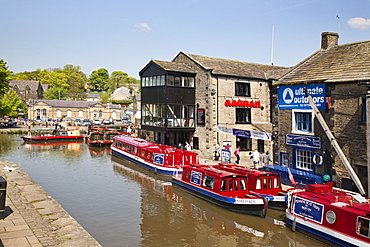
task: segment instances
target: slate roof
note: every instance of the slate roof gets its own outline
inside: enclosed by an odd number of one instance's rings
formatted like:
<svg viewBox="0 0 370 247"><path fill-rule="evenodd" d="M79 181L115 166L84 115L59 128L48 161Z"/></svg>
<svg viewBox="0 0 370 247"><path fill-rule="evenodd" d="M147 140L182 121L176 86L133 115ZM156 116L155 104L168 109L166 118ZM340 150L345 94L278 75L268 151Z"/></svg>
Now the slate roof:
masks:
<svg viewBox="0 0 370 247"><path fill-rule="evenodd" d="M195 71L191 68L186 65L187 64L176 62L169 62L156 60L152 60L152 62L156 64L166 71L173 72L193 73L195 73Z"/></svg>
<svg viewBox="0 0 370 247"><path fill-rule="evenodd" d="M182 53L207 70L211 70L212 74L229 76L244 77L248 78L271 79L277 79L288 71L291 69L286 67L267 65L260 64L256 63L243 62L239 61L220 58L209 57L185 53L181 52Z"/></svg>
<svg viewBox="0 0 370 247"><path fill-rule="evenodd" d="M293 68L289 73L280 78L276 84L290 84L313 83L327 83L350 82L370 81L370 40L365 41L334 46L333 48L319 50Z"/></svg>
<svg viewBox="0 0 370 247"><path fill-rule="evenodd" d="M37 99L39 100L34 99L36 100L31 100L30 104L38 104L36 103L42 102L52 107L71 108L88 108L92 107L97 104L102 105L105 107L107 107L108 105L106 104L102 104L98 102L90 101L79 101L59 100L53 100ZM115 109L119 109L122 107L119 105L109 104L109 105L110 108Z"/></svg>
<svg viewBox="0 0 370 247"><path fill-rule="evenodd" d="M32 91L37 91L40 84L40 82L35 80L12 80L8 82L11 87L17 86L19 90L25 90L28 85Z"/></svg>

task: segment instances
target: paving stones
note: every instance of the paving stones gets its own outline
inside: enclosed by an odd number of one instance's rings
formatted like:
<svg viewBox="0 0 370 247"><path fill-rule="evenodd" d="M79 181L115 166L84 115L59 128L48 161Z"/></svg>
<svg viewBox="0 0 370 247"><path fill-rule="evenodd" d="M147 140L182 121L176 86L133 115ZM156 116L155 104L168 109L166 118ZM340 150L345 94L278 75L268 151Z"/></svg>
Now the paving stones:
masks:
<svg viewBox="0 0 370 247"><path fill-rule="evenodd" d="M97 247L101 246L90 234L83 229L79 223L68 214L55 199L48 195L44 189L36 183L20 168L11 162L0 160L0 175L7 180L5 218L0 220L0 246L9 247L27 247L60 246L67 247L72 246L87 247Z"/></svg>

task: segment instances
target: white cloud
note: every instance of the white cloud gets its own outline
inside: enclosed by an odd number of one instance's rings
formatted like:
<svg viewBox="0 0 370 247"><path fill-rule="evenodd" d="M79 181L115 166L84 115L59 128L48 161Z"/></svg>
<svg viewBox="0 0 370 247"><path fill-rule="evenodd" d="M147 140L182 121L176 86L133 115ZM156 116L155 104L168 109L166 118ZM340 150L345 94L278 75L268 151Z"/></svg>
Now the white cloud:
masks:
<svg viewBox="0 0 370 247"><path fill-rule="evenodd" d="M137 23L139 24L135 24L134 27L135 31L139 31L148 32L152 31L152 30L148 24L146 23Z"/></svg>
<svg viewBox="0 0 370 247"><path fill-rule="evenodd" d="M358 29L366 29L370 28L370 19L366 19L361 17L355 17L357 18L352 18L348 20L348 25L353 28Z"/></svg>

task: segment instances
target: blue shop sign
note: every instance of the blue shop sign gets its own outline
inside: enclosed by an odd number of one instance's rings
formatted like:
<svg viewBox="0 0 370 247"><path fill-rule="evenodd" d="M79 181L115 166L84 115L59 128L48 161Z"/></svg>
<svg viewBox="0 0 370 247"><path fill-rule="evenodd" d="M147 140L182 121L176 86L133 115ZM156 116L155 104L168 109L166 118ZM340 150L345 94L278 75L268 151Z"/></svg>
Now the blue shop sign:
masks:
<svg viewBox="0 0 370 247"><path fill-rule="evenodd" d="M308 92L312 97L318 109L326 109L326 88L324 84L316 84L314 85L297 85L283 86L279 86L278 93L278 105L279 109L311 109L311 107L306 96L304 92L305 87L308 91Z"/></svg>
<svg viewBox="0 0 370 247"><path fill-rule="evenodd" d="M287 134L286 137L286 145L298 146L303 147L318 149L321 149L321 138L319 137L303 136L299 135L295 135Z"/></svg>
<svg viewBox="0 0 370 247"><path fill-rule="evenodd" d="M235 129L233 129L233 135L237 136L246 137L250 138L251 136L251 132L247 130Z"/></svg>

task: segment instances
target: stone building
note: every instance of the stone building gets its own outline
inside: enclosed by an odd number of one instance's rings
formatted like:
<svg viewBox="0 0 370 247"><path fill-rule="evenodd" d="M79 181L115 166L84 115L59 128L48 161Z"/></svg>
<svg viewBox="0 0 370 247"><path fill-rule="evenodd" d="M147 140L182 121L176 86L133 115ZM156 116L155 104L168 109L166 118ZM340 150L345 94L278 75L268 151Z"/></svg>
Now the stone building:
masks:
<svg viewBox="0 0 370 247"><path fill-rule="evenodd" d="M38 120L36 119L50 118L55 120L64 117L72 119L78 118L81 119L106 119L111 118L115 119L120 118L121 113L122 109L120 105L106 104L102 104L98 102L86 101L79 101L57 100L30 100L30 104L28 110L28 118Z"/></svg>
<svg viewBox="0 0 370 247"><path fill-rule="evenodd" d="M287 68L195 55L180 52L171 62L152 60L140 71L141 83L141 93L142 115L141 128L149 132L149 137L158 142L173 145L189 141L193 148L204 153L205 157L212 158L215 144L225 145L229 143L234 150L239 145L242 151L241 158L249 158L249 152L255 149L263 152L272 150L271 137L272 130L270 104L270 90L272 81L288 70Z"/></svg>
<svg viewBox="0 0 370 247"><path fill-rule="evenodd" d="M370 41L367 41L338 45L338 33L322 32L321 48L306 59L301 62L276 82L278 102L275 109L274 130L276 141L274 142L275 158L280 166L290 166L293 170L304 172L307 178L311 174L316 183L324 174L328 174L337 185L343 180L342 186L351 189L349 175L326 135L322 127L316 118L302 88L308 89L331 131L337 140L345 155L359 176L364 186L367 187L366 116L366 96L367 88L359 86L359 83L368 83L370 79Z"/></svg>
<svg viewBox="0 0 370 247"><path fill-rule="evenodd" d="M34 80L12 80L8 82L10 86L23 101L27 103L32 99L42 99L43 97L43 93L48 89L48 85L46 84L42 84L38 81Z"/></svg>

